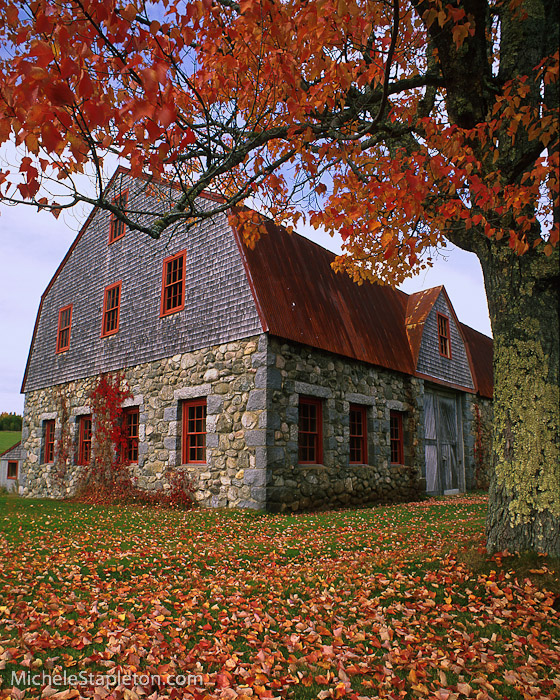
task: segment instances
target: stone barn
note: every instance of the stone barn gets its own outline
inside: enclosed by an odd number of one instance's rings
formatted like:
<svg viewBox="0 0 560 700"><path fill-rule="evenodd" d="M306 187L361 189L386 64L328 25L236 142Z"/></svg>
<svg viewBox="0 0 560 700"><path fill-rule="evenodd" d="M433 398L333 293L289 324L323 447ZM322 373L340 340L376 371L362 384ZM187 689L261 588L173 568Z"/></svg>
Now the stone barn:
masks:
<svg viewBox="0 0 560 700"><path fill-rule="evenodd" d="M89 396L101 372L122 371L131 395L125 402L126 455L138 484L148 489L164 488L167 469L186 471L201 505L287 511L418 498L422 492L451 495L482 484L492 397L492 340L461 323L443 286L412 295L366 282L360 286L330 268L334 255L311 241L267 221L267 232L253 249L248 248L224 214L216 215L189 229L179 227L155 241L126 228L105 211L93 210L42 296L24 378L25 405L22 441L25 496L63 496L73 493L82 468L91 461L95 421ZM163 186L136 179L121 167L109 185L130 211L147 217L155 197L175 196ZM70 443L64 479L56 478L57 445L64 431ZM211 207L212 199L201 198L200 206Z"/></svg>

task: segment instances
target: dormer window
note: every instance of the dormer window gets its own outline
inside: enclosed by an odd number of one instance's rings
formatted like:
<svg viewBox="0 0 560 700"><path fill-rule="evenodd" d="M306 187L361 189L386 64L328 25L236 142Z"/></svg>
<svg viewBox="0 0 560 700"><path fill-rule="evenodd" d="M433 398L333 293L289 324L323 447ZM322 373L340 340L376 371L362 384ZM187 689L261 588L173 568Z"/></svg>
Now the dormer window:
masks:
<svg viewBox="0 0 560 700"><path fill-rule="evenodd" d="M449 328L449 318L441 313L437 313L438 339L439 349L440 355L447 358L451 358L451 350Z"/></svg>

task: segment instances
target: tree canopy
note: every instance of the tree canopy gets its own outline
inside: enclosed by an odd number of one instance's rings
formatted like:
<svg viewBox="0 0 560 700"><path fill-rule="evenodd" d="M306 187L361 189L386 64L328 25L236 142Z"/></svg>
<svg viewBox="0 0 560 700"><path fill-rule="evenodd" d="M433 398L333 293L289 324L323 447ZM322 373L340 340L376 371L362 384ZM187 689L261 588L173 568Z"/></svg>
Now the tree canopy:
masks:
<svg viewBox="0 0 560 700"><path fill-rule="evenodd" d="M449 238L468 250L477 236L502 241L521 254L534 245L548 255L558 239L558 222L553 223L553 208L558 196L557 100L558 48L552 25L553 2L417 1L330 0L281 2L265 0L136 3L72 0L68 2L1 0L2 30L0 141L13 140L26 152L13 169L4 168L0 175L2 198L11 201L23 200L55 209L83 200L112 209L104 190L103 164L109 153L127 160L135 173L147 172L178 182L184 192L173 211L161 211L144 230L153 237L180 219L206 215L197 210L195 195L208 188L226 196L222 208L252 196L274 217L295 225L306 209L312 223L341 233L350 255L346 267L396 283L418 263L423 251ZM92 166L97 182L97 198L77 189L71 178ZM65 196L49 196L49 177L68 187ZM123 212L129 226L135 224L133 212Z"/></svg>
<svg viewBox="0 0 560 700"><path fill-rule="evenodd" d="M22 427L22 416L18 415L14 413L2 412L0 415L0 431L20 431Z"/></svg>
<svg viewBox="0 0 560 700"><path fill-rule="evenodd" d="M0 142L17 144L15 167L0 171L0 196L7 202L23 201L55 211L84 200L111 211L128 225L157 238L165 228L210 216L250 198L277 220L294 227L305 213L313 225L340 232L346 245L336 264L359 280L370 277L393 285L421 266L432 249L447 240L477 254L483 267L496 346L496 421L495 425L496 509L494 548L509 544L560 552L560 534L553 544L543 544L546 530L560 526L560 476L558 470L558 219L558 3L553 0L167 0L151 3L112 0L0 0ZM151 212L148 222L105 190L104 164L110 155L128 161L134 174L148 173L178 185L180 194L172 208ZM260 235L259 218L243 208L236 215L250 243ZM87 170L96 180L96 196L80 191L74 178ZM205 190L221 194L210 209L199 209L196 196ZM537 437L529 439L527 427L538 410L542 418L530 428ZM514 366L519 383L508 381Z"/></svg>

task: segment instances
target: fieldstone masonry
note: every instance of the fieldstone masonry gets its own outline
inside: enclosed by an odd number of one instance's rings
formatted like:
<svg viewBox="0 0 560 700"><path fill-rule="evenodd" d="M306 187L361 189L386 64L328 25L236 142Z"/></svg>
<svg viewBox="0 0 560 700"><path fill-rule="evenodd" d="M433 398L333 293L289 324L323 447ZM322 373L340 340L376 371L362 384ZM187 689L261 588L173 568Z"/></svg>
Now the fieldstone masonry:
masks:
<svg viewBox="0 0 560 700"><path fill-rule="evenodd" d="M268 509L274 511L289 511L385 501L404 501L419 497L421 486L420 471L422 442L423 381L303 346L286 343L271 337L268 351L268 426L267 435L268 457ZM300 394L323 400L323 465L298 464L298 407ZM349 403L364 405L367 409L368 463L363 465L349 465ZM389 410L404 411L405 465L391 465L390 461Z"/></svg>
<svg viewBox="0 0 560 700"><path fill-rule="evenodd" d="M172 356L125 369L124 378L133 396L125 401L125 406L139 407L139 459L131 468L138 487L149 489L166 488L165 471L171 467L187 470L199 504L214 507L235 507L288 511L386 501L404 501L418 497L422 491L423 436L423 380L262 335ZM89 413L88 396L96 384L97 376L27 393L23 442L27 455L24 495L65 497L74 493L78 484L80 467L76 465L79 416ZM181 401L205 396L207 404L207 465L181 465ZM298 407L300 395L319 397L323 402L323 465L298 464ZM55 440L60 438L61 424L57 401L62 388L69 403L70 438L73 447L68 466L41 464L44 420L56 419ZM349 465L349 403L364 405L367 411L368 448L367 465ZM405 465L390 465L389 413L395 409L404 413Z"/></svg>
<svg viewBox="0 0 560 700"><path fill-rule="evenodd" d="M266 375L263 380L262 368L266 365L266 335L261 335L170 357L125 369L124 378L134 397L126 400L125 406L137 405L139 409L139 464L130 466L138 486L148 489L165 488L165 469L180 466L180 401L205 396L207 400L207 464L181 467L189 473L198 503L214 507L266 508L266 459L263 452L266 439L266 419L264 395L266 391ZM89 412L88 397L98 378L91 377L62 385L70 406L70 435L74 447L68 467L41 464L43 420L56 419L55 440L60 438L60 416L56 406L58 387L51 387L27 393L25 413L26 419L22 440L27 453L26 470L27 481L22 495L35 496L69 496L74 492L78 483L80 467L75 465L78 417Z"/></svg>
<svg viewBox="0 0 560 700"><path fill-rule="evenodd" d="M139 407L139 463L131 466L134 479L142 489L166 488L165 473L169 467L187 470L199 504L214 507L236 507L262 509L280 512L378 502L406 501L419 497L425 489L423 474L423 406L424 380L262 335L185 353L128 368L123 375L133 395L123 405ZM22 444L26 454L24 495L65 497L74 493L78 484L80 467L76 465L79 417L91 412L87 397L96 385L97 376L27 393ZM181 465L181 401L205 396L207 404L207 465ZM298 464L298 407L300 395L316 397L323 401L323 465ZM68 466L41 464L44 420L56 420L55 439L60 440L61 426L57 400L62 388L69 402L72 452ZM467 489L479 487L486 475L476 474L474 454L476 439L475 402L478 406L485 426L491 418L491 402L465 393L463 403ZM368 454L367 465L349 464L349 404L365 405L367 412ZM389 420L390 410L403 412L405 465L391 465ZM490 454L489 436L484 433L484 449Z"/></svg>

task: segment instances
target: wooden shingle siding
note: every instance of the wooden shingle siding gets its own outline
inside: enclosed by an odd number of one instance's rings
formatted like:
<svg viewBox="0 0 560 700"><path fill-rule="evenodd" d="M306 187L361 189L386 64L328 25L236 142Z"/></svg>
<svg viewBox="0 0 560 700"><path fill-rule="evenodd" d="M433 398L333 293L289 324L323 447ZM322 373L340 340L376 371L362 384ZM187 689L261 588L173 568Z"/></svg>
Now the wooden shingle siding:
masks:
<svg viewBox="0 0 560 700"><path fill-rule="evenodd" d="M25 482L22 466L25 455L25 451L24 446L20 443L18 443L11 448L0 455L0 488L5 487L9 492L16 491L17 487L22 486ZM17 478L8 478L8 462L17 463Z"/></svg>
<svg viewBox="0 0 560 700"><path fill-rule="evenodd" d="M417 366L417 372L456 385L473 389L474 387L466 351L463 340L452 313L443 294L440 294L427 318L424 326ZM449 317L449 327L451 351L451 358L443 357L439 350L439 339L437 321L437 312Z"/></svg>
<svg viewBox="0 0 560 700"><path fill-rule="evenodd" d="M203 347L230 341L260 333L262 329L234 236L225 216L221 215L199 224L187 233L182 226L165 232L157 242L140 233L127 229L125 235L107 246L111 216L108 212L96 211L44 298L30 357L25 387L27 391L154 360ZM163 260L182 250L186 250L185 309L160 319L161 280ZM100 338L104 289L117 281L122 281L119 332L110 337ZM153 192L146 191L146 184L121 173L113 184L114 196L128 189L128 209L150 212ZM71 345L66 353L56 354L58 315L60 308L73 303ZM210 206L210 202L202 199L201 206ZM149 219L148 212L140 218Z"/></svg>

